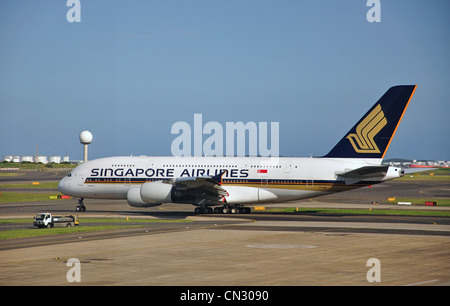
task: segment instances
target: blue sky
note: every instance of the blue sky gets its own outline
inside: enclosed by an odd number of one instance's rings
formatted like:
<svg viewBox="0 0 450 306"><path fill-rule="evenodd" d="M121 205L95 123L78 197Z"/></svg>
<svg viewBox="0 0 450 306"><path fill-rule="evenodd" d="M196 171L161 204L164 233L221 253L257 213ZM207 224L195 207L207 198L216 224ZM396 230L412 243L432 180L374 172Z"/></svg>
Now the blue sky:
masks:
<svg viewBox="0 0 450 306"><path fill-rule="evenodd" d="M369 23L366 18L367 8L365 0L278 1L256 0L125 1L81 0L81 23L68 23L66 1L1 0L0 5L0 155L34 155L38 144L41 155L65 155L66 149L72 159L82 159L82 147L78 140L79 133L88 128L94 135L89 154L90 159L116 155L171 155L171 143L177 137L170 132L174 122L183 121L193 124L194 113L202 113L203 121L232 122L280 122L280 156L318 156L326 154L389 87L402 84L417 84L418 88L385 158L394 158L450 160L450 100L450 40L449 1L381 0L381 23Z"/></svg>

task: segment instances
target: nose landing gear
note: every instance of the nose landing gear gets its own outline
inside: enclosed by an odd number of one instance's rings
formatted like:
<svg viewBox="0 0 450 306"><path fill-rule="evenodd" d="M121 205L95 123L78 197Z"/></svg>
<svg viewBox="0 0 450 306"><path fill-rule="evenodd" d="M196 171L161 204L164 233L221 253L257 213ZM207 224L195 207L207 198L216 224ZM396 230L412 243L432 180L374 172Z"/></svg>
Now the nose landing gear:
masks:
<svg viewBox="0 0 450 306"><path fill-rule="evenodd" d="M82 212L86 211L86 207L83 202L84 202L84 198L78 198L78 206L76 207L76 211L78 212Z"/></svg>

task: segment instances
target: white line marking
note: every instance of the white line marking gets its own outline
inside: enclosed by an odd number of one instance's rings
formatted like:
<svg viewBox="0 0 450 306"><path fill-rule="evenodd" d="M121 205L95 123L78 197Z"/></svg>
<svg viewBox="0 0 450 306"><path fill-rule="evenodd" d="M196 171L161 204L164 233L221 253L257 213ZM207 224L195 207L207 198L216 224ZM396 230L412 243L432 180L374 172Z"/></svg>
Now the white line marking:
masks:
<svg viewBox="0 0 450 306"><path fill-rule="evenodd" d="M284 249L303 248L315 248L315 246L308 245L290 244L253 244L249 245L246 245L246 247L259 248L263 248L280 249Z"/></svg>
<svg viewBox="0 0 450 306"><path fill-rule="evenodd" d="M419 285L427 283L439 281L439 279L436 279L432 280L426 281L415 283L404 285L402 286L412 286Z"/></svg>

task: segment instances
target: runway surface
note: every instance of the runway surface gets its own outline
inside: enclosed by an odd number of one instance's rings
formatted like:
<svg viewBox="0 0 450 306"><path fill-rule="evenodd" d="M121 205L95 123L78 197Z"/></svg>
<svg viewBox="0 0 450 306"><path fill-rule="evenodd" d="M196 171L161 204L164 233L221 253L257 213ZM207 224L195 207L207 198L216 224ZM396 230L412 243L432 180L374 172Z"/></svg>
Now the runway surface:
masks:
<svg viewBox="0 0 450 306"><path fill-rule="evenodd" d="M122 217L161 219L179 219L191 221L180 223L150 223L144 227L18 239L0 241L0 285L74 285L67 281L66 274L70 268L65 264L69 258L78 258L81 263L81 285L231 285L235 286L248 285L258 286L267 285L450 285L450 218L440 217L337 215L270 213L253 213L249 215L193 215L193 206L172 204L145 209L132 208L124 201L86 200L87 212L78 213L82 225L82 217ZM398 208L397 206L380 204L376 206L369 203L382 198L434 194L444 197L448 196L449 184L391 182L386 184L306 201L284 204L293 207L383 207ZM43 202L0 204L0 218L31 218L36 212L48 211L58 214L75 214L75 200L55 200ZM367 263L370 258L377 258L380 262L381 283L368 282L367 274L370 268ZM28 224L15 224L17 228L31 226ZM427 209L447 209L442 207L427 207ZM12 229L2 225L0 230Z"/></svg>

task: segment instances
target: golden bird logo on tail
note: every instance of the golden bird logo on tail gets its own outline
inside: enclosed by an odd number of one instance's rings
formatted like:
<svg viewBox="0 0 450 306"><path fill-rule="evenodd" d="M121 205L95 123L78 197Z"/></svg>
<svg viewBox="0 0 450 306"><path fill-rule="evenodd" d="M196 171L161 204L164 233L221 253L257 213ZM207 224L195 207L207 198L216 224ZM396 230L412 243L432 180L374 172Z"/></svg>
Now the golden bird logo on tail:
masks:
<svg viewBox="0 0 450 306"><path fill-rule="evenodd" d="M381 153L375 142L374 138L387 124L387 120L381 107L379 103L361 122L356 128L356 133L351 133L346 137L350 142L357 153Z"/></svg>

